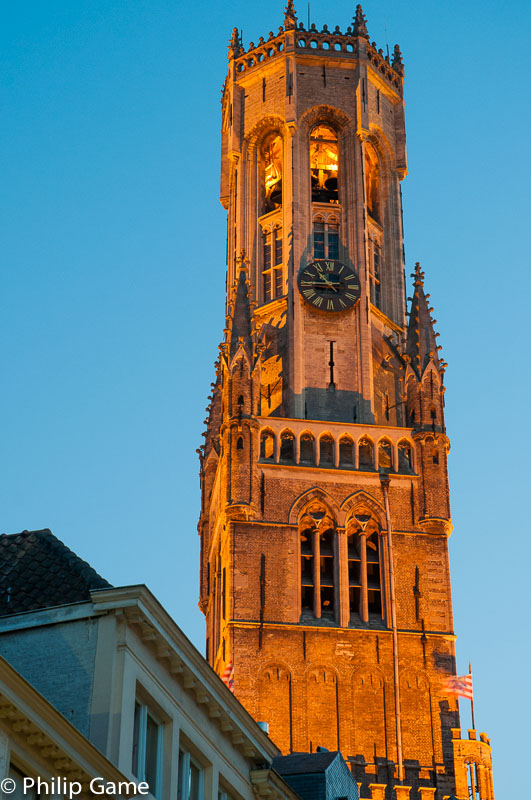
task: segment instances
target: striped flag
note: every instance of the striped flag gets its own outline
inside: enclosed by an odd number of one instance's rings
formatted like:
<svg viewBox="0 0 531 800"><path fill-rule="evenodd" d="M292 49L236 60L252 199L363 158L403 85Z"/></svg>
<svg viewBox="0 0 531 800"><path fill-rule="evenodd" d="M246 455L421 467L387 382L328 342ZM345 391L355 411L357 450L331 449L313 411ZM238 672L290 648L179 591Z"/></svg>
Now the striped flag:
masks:
<svg viewBox="0 0 531 800"><path fill-rule="evenodd" d="M227 664L223 673L222 674L221 678L227 687L232 693L234 690L234 670L232 660L227 663Z"/></svg>
<svg viewBox="0 0 531 800"><path fill-rule="evenodd" d="M463 676L451 676L446 679L444 686L445 693L449 695L455 695L464 697L472 701L473 699L473 689L472 674L470 673Z"/></svg>

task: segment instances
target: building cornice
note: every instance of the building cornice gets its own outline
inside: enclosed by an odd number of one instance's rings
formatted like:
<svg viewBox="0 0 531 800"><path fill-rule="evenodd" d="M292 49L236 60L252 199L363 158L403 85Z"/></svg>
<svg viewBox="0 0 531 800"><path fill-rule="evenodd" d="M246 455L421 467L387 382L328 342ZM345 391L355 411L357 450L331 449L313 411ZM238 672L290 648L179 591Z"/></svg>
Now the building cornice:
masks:
<svg viewBox="0 0 531 800"><path fill-rule="evenodd" d="M107 782L115 784L123 782L131 783L131 779L118 770L108 759L35 689L4 659L0 656L0 726L9 729L15 739L25 739L29 750L37 753L43 761L48 764L52 775L65 775L70 780L76 780L85 785L94 777L101 777Z"/></svg>
<svg viewBox="0 0 531 800"><path fill-rule="evenodd" d="M280 753L277 747L259 727L251 716L229 690L145 585L94 590L90 593L95 609L100 613L112 613L124 615L128 625L133 626L144 642L149 645L158 660L163 663L168 671L199 704L204 706L210 718L217 720L221 730L246 757L261 762L269 762Z"/></svg>

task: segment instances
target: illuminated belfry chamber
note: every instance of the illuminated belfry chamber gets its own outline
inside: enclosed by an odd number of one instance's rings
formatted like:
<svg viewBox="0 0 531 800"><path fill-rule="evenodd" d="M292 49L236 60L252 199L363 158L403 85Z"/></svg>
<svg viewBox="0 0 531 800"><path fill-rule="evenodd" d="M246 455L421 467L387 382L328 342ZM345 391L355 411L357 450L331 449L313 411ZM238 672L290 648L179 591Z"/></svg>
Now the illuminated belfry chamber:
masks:
<svg viewBox="0 0 531 800"><path fill-rule="evenodd" d="M445 693L445 680L456 673L447 541L451 530L447 472L448 439L444 427L443 368L421 269L415 266L409 320L406 314L400 182L406 173L402 58L398 47L387 57L370 41L360 5L348 30L305 30L289 1L280 30L244 48L235 28L229 47L229 67L222 98L221 204L228 210L226 327L211 393L204 444L200 451L202 491L200 605L207 619L207 658L219 675L234 676L234 693L257 720L269 722L271 738L286 752L313 752L319 746L342 751L362 787L362 797L440 800L452 794L464 799L472 782L476 799L493 800L490 747L485 733L461 739L457 700Z"/></svg>

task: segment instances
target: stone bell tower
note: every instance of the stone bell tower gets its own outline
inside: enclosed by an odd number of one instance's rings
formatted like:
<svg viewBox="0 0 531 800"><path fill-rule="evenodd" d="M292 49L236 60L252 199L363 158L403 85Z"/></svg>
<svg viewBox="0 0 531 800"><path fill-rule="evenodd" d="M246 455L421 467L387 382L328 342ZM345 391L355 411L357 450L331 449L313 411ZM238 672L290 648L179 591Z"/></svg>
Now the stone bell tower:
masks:
<svg viewBox="0 0 531 800"><path fill-rule="evenodd" d="M200 449L202 501L199 529L202 547L200 605L207 619L207 660L220 675L234 674L234 693L256 719L269 722L271 736L284 752L310 752L320 746L343 752L367 797L442 799L467 785L467 774L482 774L481 800L493 800L489 743L485 735L460 739L458 702L445 694L445 679L456 671L447 541L451 531L447 468L448 441L444 423L444 371L420 265L415 265L409 321L406 312L400 182L406 174L402 57L398 45L389 58L370 41L360 5L348 30L303 29L289 0L280 30L244 48L235 27L230 44L222 104L221 202L228 211L226 327L209 404L204 446Z"/></svg>

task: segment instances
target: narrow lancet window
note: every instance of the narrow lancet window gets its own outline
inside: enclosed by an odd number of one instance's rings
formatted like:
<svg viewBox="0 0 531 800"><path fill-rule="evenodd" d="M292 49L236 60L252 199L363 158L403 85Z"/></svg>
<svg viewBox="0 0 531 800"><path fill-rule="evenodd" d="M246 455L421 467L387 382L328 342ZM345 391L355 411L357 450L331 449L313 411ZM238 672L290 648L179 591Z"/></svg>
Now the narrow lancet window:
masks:
<svg viewBox="0 0 531 800"><path fill-rule="evenodd" d="M282 138L278 135L272 133L265 141L262 150L264 169L264 184L265 196L264 209L265 213L272 211L282 205Z"/></svg>
<svg viewBox="0 0 531 800"><path fill-rule="evenodd" d="M338 142L336 133L329 125L321 124L313 128L310 135L310 159L312 194L312 202L338 203Z"/></svg>
<svg viewBox="0 0 531 800"><path fill-rule="evenodd" d="M365 180L367 213L377 223L381 224L380 193L380 170L378 157L374 148L368 142L365 146Z"/></svg>

